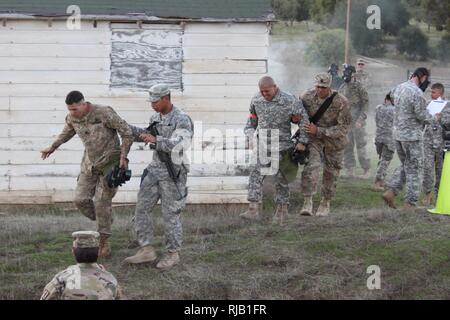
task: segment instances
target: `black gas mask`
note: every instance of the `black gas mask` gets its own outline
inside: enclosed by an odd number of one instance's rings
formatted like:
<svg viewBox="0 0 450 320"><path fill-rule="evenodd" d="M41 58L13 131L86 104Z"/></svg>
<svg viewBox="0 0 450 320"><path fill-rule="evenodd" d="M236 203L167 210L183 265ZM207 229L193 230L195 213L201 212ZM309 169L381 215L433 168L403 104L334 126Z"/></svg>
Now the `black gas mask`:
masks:
<svg viewBox="0 0 450 320"><path fill-rule="evenodd" d="M412 77L417 77L419 81L419 83L418 85L420 89L424 92L425 92L431 83L430 80L430 71L427 69L422 67L420 68L419 68L414 72ZM425 81L421 82L421 78L425 76L427 76L427 78Z"/></svg>
<svg viewBox="0 0 450 320"><path fill-rule="evenodd" d="M354 66L349 65L345 65L345 68L343 72L343 79L346 83L350 83L352 81L353 75L354 74L356 73L356 70Z"/></svg>
<svg viewBox="0 0 450 320"><path fill-rule="evenodd" d="M339 68L338 65L337 65L333 63L329 68L328 73L333 77L339 76L338 75Z"/></svg>
<svg viewBox="0 0 450 320"><path fill-rule="evenodd" d="M420 85L419 83L419 88L424 92L425 92L431 83L428 79L428 77L424 82L420 82L420 81L420 77L419 79Z"/></svg>

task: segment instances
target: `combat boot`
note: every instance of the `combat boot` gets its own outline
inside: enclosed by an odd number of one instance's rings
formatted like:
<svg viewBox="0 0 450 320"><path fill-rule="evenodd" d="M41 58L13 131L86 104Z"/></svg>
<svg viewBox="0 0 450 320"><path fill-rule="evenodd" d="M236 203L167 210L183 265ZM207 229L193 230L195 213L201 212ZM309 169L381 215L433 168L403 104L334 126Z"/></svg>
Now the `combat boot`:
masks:
<svg viewBox="0 0 450 320"><path fill-rule="evenodd" d="M259 203L257 202L250 202L248 211L245 212L241 214L240 215L241 218L249 220L257 220L260 218L259 209Z"/></svg>
<svg viewBox="0 0 450 320"><path fill-rule="evenodd" d="M364 170L364 173L359 177L362 179L369 179L371 174L370 175L370 170Z"/></svg>
<svg viewBox="0 0 450 320"><path fill-rule="evenodd" d="M388 190L382 195L383 199L388 206L394 209L398 209L397 208L395 204L395 198L396 196L392 190Z"/></svg>
<svg viewBox="0 0 450 320"><path fill-rule="evenodd" d="M111 236L109 235L100 233L99 246L98 253L98 257L101 258L106 258L110 256L111 254L111 250L109 245L108 238Z"/></svg>
<svg viewBox="0 0 450 320"><path fill-rule="evenodd" d="M317 208L316 216L321 217L325 217L329 216L330 212L330 200L322 199L320 203L318 210Z"/></svg>
<svg viewBox="0 0 450 320"><path fill-rule="evenodd" d="M174 266L179 263L180 260L178 252L168 252L158 263L156 266L157 268L165 271L170 269Z"/></svg>
<svg viewBox="0 0 450 320"><path fill-rule="evenodd" d="M427 193L424 198L422 202L423 205L427 207L431 206L433 202L433 196L431 192L429 193Z"/></svg>
<svg viewBox="0 0 450 320"><path fill-rule="evenodd" d="M303 216L312 216L313 214L313 198L311 197L305 197L304 199L304 203L302 209L300 213Z"/></svg>
<svg viewBox="0 0 450 320"><path fill-rule="evenodd" d="M407 202L405 202L402 208L402 211L410 212L411 213L416 212L414 211L418 208L416 206Z"/></svg>
<svg viewBox="0 0 450 320"><path fill-rule="evenodd" d="M128 257L123 261L127 263L134 264L147 263L155 261L157 259L157 255L155 249L150 245L139 248L138 252L133 256Z"/></svg>
<svg viewBox="0 0 450 320"><path fill-rule="evenodd" d="M278 224L281 226L283 226L286 219L287 219L288 215L288 205L284 204L278 204L276 210L275 214L272 220L273 225L274 224Z"/></svg>
<svg viewBox="0 0 450 320"><path fill-rule="evenodd" d="M373 190L378 191L384 191L384 181L379 179L376 179L376 180L373 186Z"/></svg>

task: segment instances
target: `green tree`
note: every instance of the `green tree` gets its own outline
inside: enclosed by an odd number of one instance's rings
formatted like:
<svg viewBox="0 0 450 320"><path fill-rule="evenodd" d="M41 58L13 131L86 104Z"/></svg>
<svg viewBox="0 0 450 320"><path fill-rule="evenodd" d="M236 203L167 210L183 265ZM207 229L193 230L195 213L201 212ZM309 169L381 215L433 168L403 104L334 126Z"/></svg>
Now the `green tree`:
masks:
<svg viewBox="0 0 450 320"><path fill-rule="evenodd" d="M310 64L326 67L333 63L339 64L344 61L345 51L345 32L341 29L336 29L332 30L327 30L317 33L315 37L309 46L306 50L305 55L305 61ZM354 50L350 43L350 55L353 55Z"/></svg>
<svg viewBox="0 0 450 320"><path fill-rule="evenodd" d="M273 0L272 4L275 14L278 19L286 20L289 21L291 26L292 26L297 17L298 0Z"/></svg>
<svg viewBox="0 0 450 320"><path fill-rule="evenodd" d="M413 26L409 26L404 28L399 32L396 45L397 49L400 53L405 54L409 57L414 60L425 60L429 57L430 51L428 43L429 39L418 27Z"/></svg>
<svg viewBox="0 0 450 320"><path fill-rule="evenodd" d="M449 55L450 49L450 33L446 33L442 38L437 47L437 58L444 62L450 62L450 53Z"/></svg>

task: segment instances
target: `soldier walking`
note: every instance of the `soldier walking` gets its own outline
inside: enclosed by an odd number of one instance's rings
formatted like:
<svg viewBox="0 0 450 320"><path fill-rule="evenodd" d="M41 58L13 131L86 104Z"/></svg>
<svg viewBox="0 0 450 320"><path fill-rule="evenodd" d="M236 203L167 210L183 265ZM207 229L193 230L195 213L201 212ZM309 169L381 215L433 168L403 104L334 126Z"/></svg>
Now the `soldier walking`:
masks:
<svg viewBox="0 0 450 320"><path fill-rule="evenodd" d="M360 82L356 81L355 75L356 69L352 66L347 66L344 72L344 83L339 90L339 93L347 98L349 107L351 111L352 121L352 125L349 133L348 134L348 143L345 149L344 156L344 165L347 171L348 177L353 177L356 163L354 151L356 145L356 148L359 161L364 171L362 178L369 179L370 171L370 160L367 154L366 145L367 147L367 139L366 124L369 100L368 93Z"/></svg>
<svg viewBox="0 0 450 320"><path fill-rule="evenodd" d="M82 93L78 91L72 91L67 96L65 101L69 112L65 120L64 129L51 146L41 151L42 159L48 158L59 146L68 141L77 133L85 148L81 165L81 171L77 180L74 203L81 213L93 221L97 220L98 230L100 234L99 257L108 257L111 252L107 239L111 236L112 214L112 200L118 189L109 187L106 176L111 169L118 164L121 168L126 169L128 165L127 155L133 142L132 133L128 125L111 107L92 104L85 101ZM122 140L120 144L119 134Z"/></svg>
<svg viewBox="0 0 450 320"><path fill-rule="evenodd" d="M383 194L383 198L387 205L396 209L395 200L396 195L402 191L404 185L406 184L406 190L403 209L408 210L413 210L417 205L422 186L423 168L423 126L431 121L431 116L428 112L424 94L429 84L430 72L425 68L418 68L411 77L410 80L400 85L394 89L393 94L395 107L394 118L394 138L396 142L396 150L402 165L395 170L394 174L389 184L389 189Z"/></svg>
<svg viewBox="0 0 450 320"><path fill-rule="evenodd" d="M154 262L157 258L156 249L152 246L154 239L154 225L150 214L159 200L161 200L162 215L164 222L167 252L161 260L156 265L157 269L168 270L180 262L179 254L182 244L182 227L181 214L186 205L187 191L186 184L189 165L185 157L185 152L191 141L193 134L193 124L191 118L177 107L172 104L169 86L160 84L150 88L148 100L156 113L151 116L149 131L132 126L131 127L135 141L149 143L154 150L152 161L143 173L135 211L134 221L135 229L140 248L136 254L125 259L126 263L135 264Z"/></svg>
<svg viewBox="0 0 450 320"><path fill-rule="evenodd" d="M379 191L384 191L386 177L388 168L393 158L395 151L395 144L393 138L394 109L393 100L390 93L385 96L385 103L376 107L376 117L375 115L376 129L375 144L377 153L379 158L374 186L374 190Z"/></svg>
<svg viewBox="0 0 450 320"><path fill-rule="evenodd" d="M309 90L301 96L301 100L310 117L311 123L305 126L306 131L309 135L310 139L309 145L310 157L309 162L305 167L302 174L302 190L304 197L304 202L301 214L309 216L313 214L313 197L317 191L317 186L321 169L323 168L322 190L321 193L322 197L319 208L317 209L316 216L328 216L330 212L330 202L334 198L336 191L336 184L342 165L344 153L344 149L347 143L347 135L350 129L351 123L351 115L346 98L340 94L331 90L331 78L326 74L318 74L315 79L315 88Z"/></svg>
<svg viewBox="0 0 450 320"><path fill-rule="evenodd" d="M46 286L40 300L117 300L123 298L123 295L116 279L112 274L105 270L103 266L96 263L98 258L100 233L92 231L79 231L73 233L72 236L74 238L72 251L77 263L58 273Z"/></svg>
<svg viewBox="0 0 450 320"><path fill-rule="evenodd" d="M271 166L274 164L265 164L261 159L262 154L266 155L271 148L273 141L270 141L270 137L278 136L278 140L279 146L278 150L272 150L272 152L278 153L279 159L289 156L287 153L293 146L291 128L291 122L298 124L301 129L295 148L300 151L304 151L308 142L308 138L306 133L302 128L309 123L307 114L301 102L294 96L284 92L278 88L274 80L270 77L263 77L259 82L259 92L253 98L250 105L250 114L244 132L251 143L256 132L258 149L251 145L253 152L258 154L256 163L251 166L248 195L249 206L248 210L240 215L243 219L256 220L260 218L260 204L262 200L262 186L266 176L260 170L266 165ZM285 174L279 169L275 172L270 172L276 177L276 211L272 222L282 224L288 214L289 198L289 181ZM265 149L262 140L266 138L269 141ZM273 159L273 153L269 156Z"/></svg>

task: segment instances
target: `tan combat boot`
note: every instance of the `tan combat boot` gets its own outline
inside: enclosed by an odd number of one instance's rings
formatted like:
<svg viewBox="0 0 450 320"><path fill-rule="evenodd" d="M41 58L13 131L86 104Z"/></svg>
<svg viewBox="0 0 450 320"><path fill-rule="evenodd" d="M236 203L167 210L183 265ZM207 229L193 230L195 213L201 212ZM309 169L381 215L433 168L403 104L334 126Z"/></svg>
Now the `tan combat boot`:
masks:
<svg viewBox="0 0 450 320"><path fill-rule="evenodd" d="M329 216L330 212L330 200L322 199L320 203L318 210L317 208L316 216L321 217L325 217Z"/></svg>
<svg viewBox="0 0 450 320"><path fill-rule="evenodd" d="M427 207L431 206L433 202L433 197L432 193L427 193L424 198L422 202L423 205Z"/></svg>
<svg viewBox="0 0 450 320"><path fill-rule="evenodd" d="M179 263L180 260L178 252L168 252L158 263L156 266L157 268L165 271L170 269L174 266Z"/></svg>
<svg viewBox="0 0 450 320"><path fill-rule="evenodd" d="M303 216L312 216L313 214L313 198L311 197L305 197L304 199L304 203L302 209L300 213Z"/></svg>
<svg viewBox="0 0 450 320"><path fill-rule="evenodd" d="M287 219L288 215L288 205L284 204L282 205L278 204L276 208L276 211L272 221L273 224L278 224L281 226L283 226L286 219Z"/></svg>
<svg viewBox="0 0 450 320"><path fill-rule="evenodd" d="M101 258L106 258L110 256L111 254L111 250L108 241L108 237L109 239L110 235L101 233L100 236L99 242L98 257Z"/></svg>
<svg viewBox="0 0 450 320"><path fill-rule="evenodd" d="M376 179L376 180L373 186L373 190L378 191L384 191L384 181L379 179Z"/></svg>
<svg viewBox="0 0 450 320"><path fill-rule="evenodd" d="M259 203L257 202L250 202L248 211L245 212L241 214L240 215L241 218L249 220L257 220L260 218L259 209Z"/></svg>
<svg viewBox="0 0 450 320"><path fill-rule="evenodd" d="M359 177L362 179L369 179L371 174L370 175L370 170L365 170L364 173Z"/></svg>
<svg viewBox="0 0 450 320"><path fill-rule="evenodd" d="M418 208L416 206L411 204L407 202L405 202L402 208L402 211L410 212L411 213L416 212L414 211Z"/></svg>
<svg viewBox="0 0 450 320"><path fill-rule="evenodd" d="M128 257L123 261L127 263L134 264L147 263L155 261L157 259L157 255L155 250L152 246L148 245L141 248L138 251L134 256L133 256Z"/></svg>
<svg viewBox="0 0 450 320"><path fill-rule="evenodd" d="M388 206L394 209L398 209L397 208L395 204L395 197L396 197L393 191L391 190L387 190L383 195L383 199Z"/></svg>

